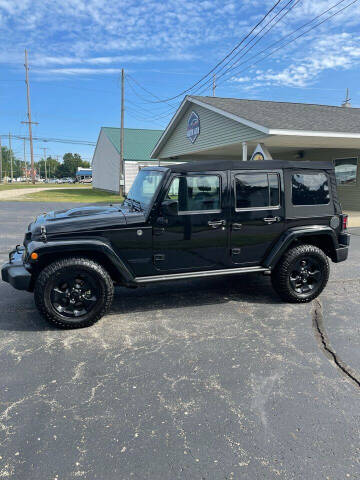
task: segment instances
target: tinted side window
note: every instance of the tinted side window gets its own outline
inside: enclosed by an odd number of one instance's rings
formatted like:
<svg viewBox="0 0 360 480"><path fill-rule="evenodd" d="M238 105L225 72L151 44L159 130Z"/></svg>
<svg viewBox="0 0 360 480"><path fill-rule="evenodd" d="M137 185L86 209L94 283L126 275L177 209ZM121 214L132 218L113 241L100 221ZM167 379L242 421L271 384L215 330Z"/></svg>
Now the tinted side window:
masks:
<svg viewBox="0 0 360 480"><path fill-rule="evenodd" d="M323 173L299 173L292 175L292 201L293 205L321 205L328 204L330 200L328 180L326 175Z"/></svg>
<svg viewBox="0 0 360 480"><path fill-rule="evenodd" d="M280 198L279 179L279 175L277 174L270 174L268 175L269 185L270 205L271 206L276 206L280 204Z"/></svg>
<svg viewBox="0 0 360 480"><path fill-rule="evenodd" d="M274 207L278 206L280 202L279 183L279 175L275 173L274 174L260 173L245 173L235 175L236 205L236 209L249 208Z"/></svg>
<svg viewBox="0 0 360 480"><path fill-rule="evenodd" d="M179 204L179 212L208 211L218 210L221 208L220 197L220 177L216 175L193 175L188 177L184 176L174 178L170 186L167 196L170 199L177 200Z"/></svg>
<svg viewBox="0 0 360 480"><path fill-rule="evenodd" d="M352 185L356 184L358 167L358 158L346 158L344 159L335 159L335 171L337 183L340 185Z"/></svg>

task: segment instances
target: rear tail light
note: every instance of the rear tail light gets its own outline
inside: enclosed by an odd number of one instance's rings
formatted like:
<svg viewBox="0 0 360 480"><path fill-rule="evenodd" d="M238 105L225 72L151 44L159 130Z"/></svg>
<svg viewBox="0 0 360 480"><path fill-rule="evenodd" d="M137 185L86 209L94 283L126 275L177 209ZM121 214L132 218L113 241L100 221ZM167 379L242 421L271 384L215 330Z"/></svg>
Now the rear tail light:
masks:
<svg viewBox="0 0 360 480"><path fill-rule="evenodd" d="M347 230L348 226L348 216L347 214L343 214L342 217L342 231Z"/></svg>

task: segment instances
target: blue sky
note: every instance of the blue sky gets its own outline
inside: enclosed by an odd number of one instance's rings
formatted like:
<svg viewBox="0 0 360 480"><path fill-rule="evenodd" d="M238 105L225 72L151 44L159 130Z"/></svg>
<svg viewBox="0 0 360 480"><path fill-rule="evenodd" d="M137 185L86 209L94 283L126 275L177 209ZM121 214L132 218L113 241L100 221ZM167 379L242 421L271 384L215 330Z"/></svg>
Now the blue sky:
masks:
<svg viewBox="0 0 360 480"><path fill-rule="evenodd" d="M182 97L167 103L150 103L156 100L134 83L133 78L160 99L171 97L188 88L229 52L275 2L251 0L202 0L192 1L120 0L114 3L106 0L0 0L0 133L26 134L27 130L20 122L26 119L26 96L24 80L24 48L28 48L29 56L33 120L40 123L34 127L34 134L43 137L69 138L96 141L101 126L118 126L120 122L120 73L122 66L131 77L126 84L126 126L137 128L164 128ZM360 106L360 1L306 35L262 61L263 54L252 57L275 42L289 34L338 2L321 0L293 0L294 8L253 47L234 69L219 79L216 92L218 96L330 104L339 105L345 96L345 88L349 87L353 106ZM61 155L67 151L78 152L88 159L92 157L93 147L35 142L35 155L41 155L40 148L46 146L50 155ZM324 19L352 1L346 0L318 20ZM22 155L22 143L14 140L14 150ZM288 0L282 0L272 15L285 6ZM210 87L205 87L203 94L211 94ZM273 24L261 30L261 36Z"/></svg>

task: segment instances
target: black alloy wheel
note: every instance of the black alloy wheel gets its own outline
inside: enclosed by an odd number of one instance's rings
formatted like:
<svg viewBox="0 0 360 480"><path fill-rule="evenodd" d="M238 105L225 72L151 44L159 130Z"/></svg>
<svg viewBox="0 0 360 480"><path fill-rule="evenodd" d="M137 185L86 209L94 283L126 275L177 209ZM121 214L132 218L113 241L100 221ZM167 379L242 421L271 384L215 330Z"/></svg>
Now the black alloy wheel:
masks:
<svg viewBox="0 0 360 480"><path fill-rule="evenodd" d="M292 270L289 277L290 284L293 289L297 294L306 296L312 293L318 289L322 282L322 278L321 263L314 257L304 257L304 258L297 260L293 266Z"/></svg>
<svg viewBox="0 0 360 480"><path fill-rule="evenodd" d="M328 259L325 253L319 248L313 245L302 244L292 248L287 251L279 261L273 271L271 277L273 287L283 300L294 303L309 302L318 296L326 286L329 276L330 269Z"/></svg>
<svg viewBox="0 0 360 480"><path fill-rule="evenodd" d="M108 311L112 303L114 288L113 282L107 270L100 264L88 258L72 257L57 260L44 268L40 273L36 281L34 290L35 300L38 309L45 319L57 327L70 329L86 327L94 324Z"/></svg>
<svg viewBox="0 0 360 480"><path fill-rule="evenodd" d="M57 313L65 317L69 321L74 318L77 322L79 317L85 315L91 311L100 300L100 290L95 279L91 273L79 270L79 272L64 272L60 277L54 280L50 296L52 306Z"/></svg>

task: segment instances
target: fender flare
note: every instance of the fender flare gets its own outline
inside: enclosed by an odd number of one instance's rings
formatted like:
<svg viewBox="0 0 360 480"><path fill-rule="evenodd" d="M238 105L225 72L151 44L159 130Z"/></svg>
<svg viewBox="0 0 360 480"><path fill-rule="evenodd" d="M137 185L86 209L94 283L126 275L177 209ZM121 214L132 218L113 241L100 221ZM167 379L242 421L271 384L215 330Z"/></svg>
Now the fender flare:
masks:
<svg viewBox="0 0 360 480"><path fill-rule="evenodd" d="M59 240L43 242L35 241L30 242L27 247L29 257L34 250L39 255L39 259L46 255L66 253L83 254L94 252L105 256L111 263L116 270L121 276L126 284L134 284L134 274L129 269L123 261L117 254L109 243L99 239L73 239L69 240ZM32 265L37 264L32 260L28 261Z"/></svg>
<svg viewBox="0 0 360 480"><path fill-rule="evenodd" d="M263 267L273 269L280 258L294 240L308 236L326 235L326 236L330 237L333 245L334 251L338 248L338 243L336 234L331 227L322 225L315 225L307 227L305 226L291 228L283 233L273 247L263 262Z"/></svg>

